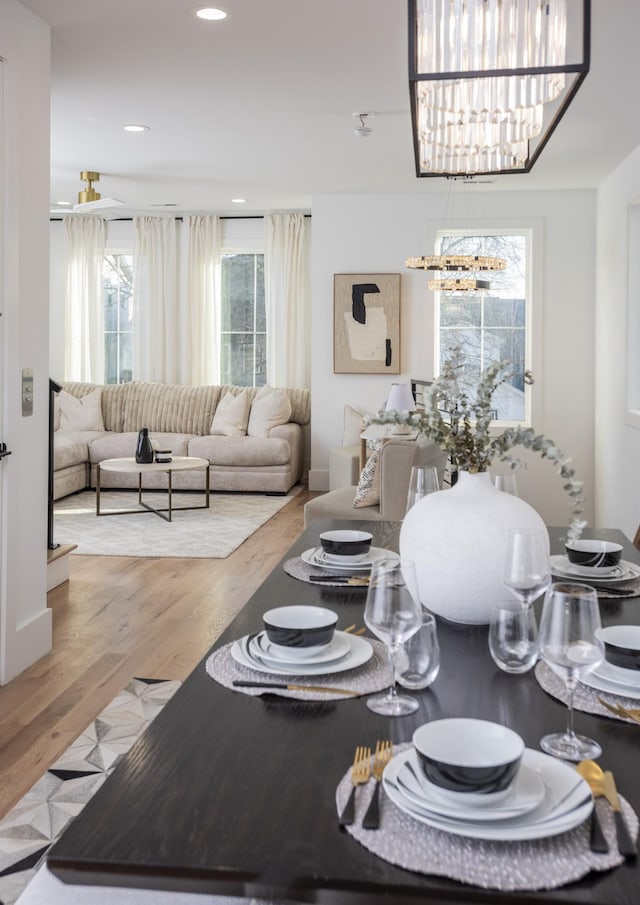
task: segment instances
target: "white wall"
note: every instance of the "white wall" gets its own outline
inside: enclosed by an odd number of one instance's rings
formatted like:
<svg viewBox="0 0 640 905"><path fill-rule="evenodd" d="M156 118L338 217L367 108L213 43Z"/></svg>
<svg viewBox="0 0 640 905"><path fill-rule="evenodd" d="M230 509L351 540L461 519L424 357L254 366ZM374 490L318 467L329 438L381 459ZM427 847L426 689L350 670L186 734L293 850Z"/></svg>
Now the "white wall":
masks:
<svg viewBox="0 0 640 905"><path fill-rule="evenodd" d="M370 411L381 407L392 381L433 377L434 322L433 295L427 288L427 273L404 269L407 256L432 253L438 228L451 226L450 193L409 195L384 195L316 196L313 203L312 302L312 441L310 489L325 490L328 486L328 449L341 444L343 403ZM595 191L539 192L507 192L476 194L477 215L465 225L533 226L536 282L533 299L541 316L539 354L535 368L535 428L551 438L572 458L587 495L586 517L592 523L594 498L593 402ZM401 273L401 376L333 374L333 274L394 272ZM522 456L529 463L526 471L517 472L521 495L534 505L548 524L567 524L571 507L552 466L536 457Z"/></svg>
<svg viewBox="0 0 640 905"><path fill-rule="evenodd" d="M640 373L640 291L638 214L640 202L640 146L612 173L599 189L597 203L596 314L595 368L597 376L595 398L596 426L596 512L598 523L603 526L620 528L632 539L640 523Z"/></svg>
<svg viewBox="0 0 640 905"><path fill-rule="evenodd" d="M13 452L0 466L0 683L5 683L51 649L51 614L46 605L48 400L48 290L49 126L49 85L50 43L48 27L14 0L2 0L0 7L0 52L3 74L0 187L2 304L2 439ZM34 369L34 414L28 418L21 415L21 373L24 368Z"/></svg>

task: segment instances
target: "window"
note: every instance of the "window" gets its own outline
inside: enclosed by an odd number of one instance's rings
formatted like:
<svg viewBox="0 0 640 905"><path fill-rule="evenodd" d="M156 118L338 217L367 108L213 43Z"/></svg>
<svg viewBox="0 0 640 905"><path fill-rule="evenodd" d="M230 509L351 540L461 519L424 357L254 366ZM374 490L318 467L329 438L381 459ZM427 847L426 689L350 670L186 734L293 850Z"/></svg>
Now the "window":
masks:
<svg viewBox="0 0 640 905"><path fill-rule="evenodd" d="M481 372L494 362L507 359L513 362L515 371L513 378L498 388L493 398L496 420L504 422L530 422L529 388L524 383L524 372L531 367L529 349L531 314L528 298L528 251L529 237L527 232L508 232L496 234L482 234L458 231L439 236L438 254L479 254L499 257L507 259L506 271L486 273L481 277L490 281L490 289L485 293L436 293L437 342L436 359L441 365L448 358L449 350L456 345L461 346L466 358L465 374L462 380L473 397Z"/></svg>
<svg viewBox="0 0 640 905"><path fill-rule="evenodd" d="M223 253L221 263L221 382L239 386L263 386L266 382L266 327L264 277L264 255L255 253Z"/></svg>
<svg viewBox="0 0 640 905"><path fill-rule="evenodd" d="M106 253L103 259L103 285L105 348L105 373L104 382L109 385L129 382L132 378L132 337L133 315L133 257L131 253Z"/></svg>

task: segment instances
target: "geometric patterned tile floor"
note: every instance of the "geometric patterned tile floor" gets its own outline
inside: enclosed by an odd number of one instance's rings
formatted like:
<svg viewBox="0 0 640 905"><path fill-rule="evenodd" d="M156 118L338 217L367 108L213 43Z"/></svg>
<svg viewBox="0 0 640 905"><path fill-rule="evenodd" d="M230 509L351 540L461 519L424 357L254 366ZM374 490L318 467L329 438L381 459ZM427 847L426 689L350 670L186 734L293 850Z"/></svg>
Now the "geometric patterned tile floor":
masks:
<svg viewBox="0 0 640 905"><path fill-rule="evenodd" d="M135 678L109 704L0 822L0 905L12 905L35 874L48 848L93 795L113 770L119 760L130 748L179 687L181 682Z"/></svg>

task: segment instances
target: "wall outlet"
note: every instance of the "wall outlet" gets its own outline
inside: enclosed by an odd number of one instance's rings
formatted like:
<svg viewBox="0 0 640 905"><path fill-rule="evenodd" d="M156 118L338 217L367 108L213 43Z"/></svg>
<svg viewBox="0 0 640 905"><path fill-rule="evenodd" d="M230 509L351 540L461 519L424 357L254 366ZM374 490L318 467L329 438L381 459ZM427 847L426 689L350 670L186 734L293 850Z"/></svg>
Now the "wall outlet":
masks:
<svg viewBox="0 0 640 905"><path fill-rule="evenodd" d="M22 402L22 416L25 417L33 414L33 370L29 368L22 369L22 390L21 394Z"/></svg>

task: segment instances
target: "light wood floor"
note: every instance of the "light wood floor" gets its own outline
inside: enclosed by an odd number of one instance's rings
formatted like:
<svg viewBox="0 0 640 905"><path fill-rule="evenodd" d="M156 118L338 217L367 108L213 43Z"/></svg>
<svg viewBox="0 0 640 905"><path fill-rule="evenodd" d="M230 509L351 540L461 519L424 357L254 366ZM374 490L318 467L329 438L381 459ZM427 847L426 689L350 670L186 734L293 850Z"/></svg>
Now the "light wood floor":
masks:
<svg viewBox="0 0 640 905"><path fill-rule="evenodd" d="M313 496L305 489L226 559L143 558L71 555L70 580L49 593L47 602L53 613L53 651L0 690L0 816L4 815L133 676L183 680L302 532L304 503Z"/></svg>

